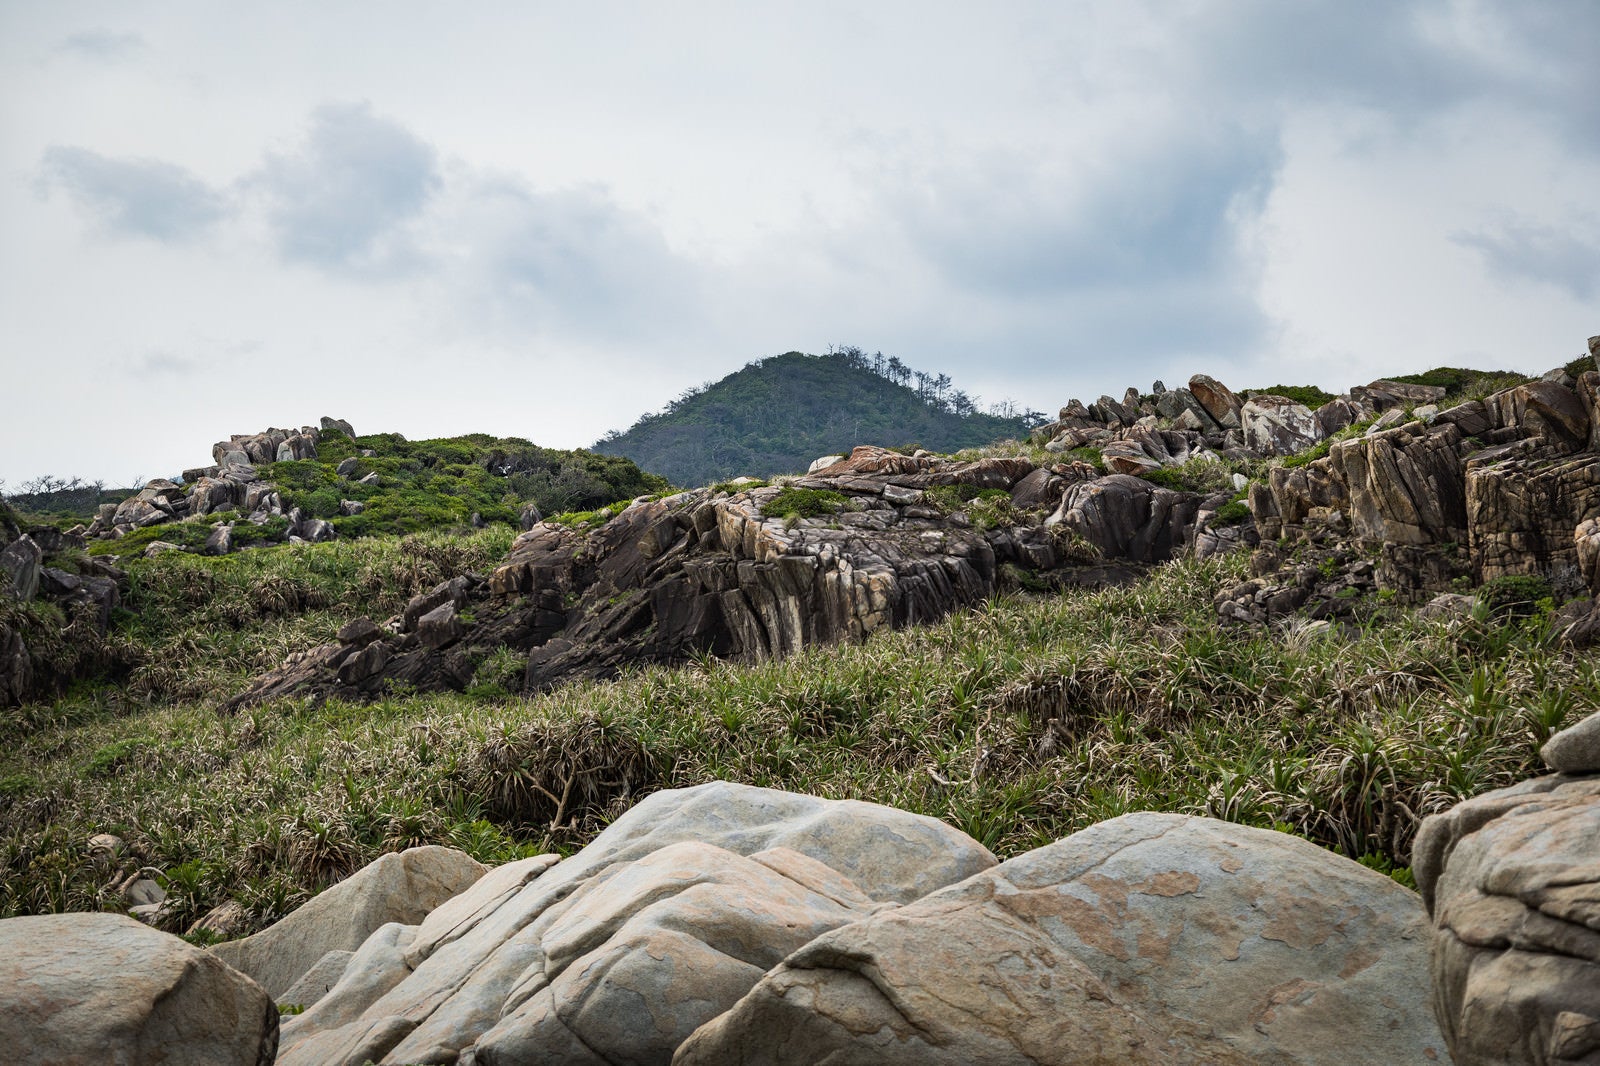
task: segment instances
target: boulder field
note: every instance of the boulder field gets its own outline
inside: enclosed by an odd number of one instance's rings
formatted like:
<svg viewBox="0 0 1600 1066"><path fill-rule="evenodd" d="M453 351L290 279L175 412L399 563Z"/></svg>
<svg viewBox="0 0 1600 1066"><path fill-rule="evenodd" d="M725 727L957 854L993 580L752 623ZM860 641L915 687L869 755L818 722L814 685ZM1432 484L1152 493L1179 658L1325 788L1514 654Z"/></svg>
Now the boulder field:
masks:
<svg viewBox="0 0 1600 1066"><path fill-rule="evenodd" d="M648 795L570 859L545 854L486 869L458 850L429 846L383 857L258 934L205 951L115 914L74 914L0 920L0 1041L19 1063L461 1064L468 1066L675 1064L1240 1064L1456 1063L1460 1066L1553 1066L1600 1061L1600 866L1600 714L1555 735L1543 751L1555 774L1475 798L1425 822L1414 852L1420 893L1296 837L1201 817L1143 812L1122 815L1005 862L945 823L887 807L718 782Z"/></svg>

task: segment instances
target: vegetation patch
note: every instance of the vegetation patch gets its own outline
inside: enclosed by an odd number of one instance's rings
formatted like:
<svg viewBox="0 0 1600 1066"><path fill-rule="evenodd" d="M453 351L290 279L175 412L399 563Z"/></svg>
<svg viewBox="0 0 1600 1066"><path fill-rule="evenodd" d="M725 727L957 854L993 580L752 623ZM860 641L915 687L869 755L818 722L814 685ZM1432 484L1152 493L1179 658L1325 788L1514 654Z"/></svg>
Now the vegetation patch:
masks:
<svg viewBox="0 0 1600 1066"><path fill-rule="evenodd" d="M1239 395L1246 399L1262 395L1282 396L1308 408L1314 410L1338 397L1316 386L1297 386L1275 385L1270 387L1261 389L1246 390Z"/></svg>
<svg viewBox="0 0 1600 1066"><path fill-rule="evenodd" d="M823 517L837 513L849 503L848 497L834 490L797 488L790 486L782 489L771 499L762 504L761 513L766 518L787 518L792 515L802 519Z"/></svg>

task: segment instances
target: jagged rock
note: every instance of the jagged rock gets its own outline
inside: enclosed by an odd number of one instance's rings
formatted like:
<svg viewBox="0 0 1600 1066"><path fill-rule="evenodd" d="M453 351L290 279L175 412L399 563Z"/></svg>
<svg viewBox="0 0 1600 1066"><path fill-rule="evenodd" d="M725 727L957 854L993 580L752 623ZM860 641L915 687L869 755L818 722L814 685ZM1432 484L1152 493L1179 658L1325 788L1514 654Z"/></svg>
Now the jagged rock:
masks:
<svg viewBox="0 0 1600 1066"><path fill-rule="evenodd" d="M519 529L525 532L541 522L543 518L537 506L532 503L527 503L519 513Z"/></svg>
<svg viewBox="0 0 1600 1066"><path fill-rule="evenodd" d="M1592 1063L1600 1054L1600 870L1596 868L1594 842L1600 838L1600 777L1554 775L1486 793L1424 821L1413 849L1413 870L1434 925L1431 965L1435 1014L1458 1065Z"/></svg>
<svg viewBox="0 0 1600 1066"><path fill-rule="evenodd" d="M320 426L323 431L335 430L342 433L353 441L356 437L352 425L348 421L327 416L322 416L320 420Z"/></svg>
<svg viewBox="0 0 1600 1066"><path fill-rule="evenodd" d="M825 933L770 971L735 1007L698 1030L672 1061L678 1066L838 1062L896 1064L1067 1064L1086 1063L1329 1064L1437 1061L1444 1049L1418 975L1425 964L1427 924L1417 897L1384 877L1291 836L1199 818L1141 812L1105 822L907 905Z"/></svg>
<svg viewBox="0 0 1600 1066"><path fill-rule="evenodd" d="M197 515L232 509L236 507L242 495L241 486L233 480L202 477L194 485L189 497L191 513Z"/></svg>
<svg viewBox="0 0 1600 1066"><path fill-rule="evenodd" d="M855 801L832 801L718 782L691 789L655 793L628 811L580 853L549 870L499 869L434 913L413 932L387 925L356 953L338 984L308 1011L285 1022L281 1066L346 1062L476 1061L667 1062L677 1041L741 996L784 951L821 929L914 898L994 865L992 855L964 835L934 820Z"/></svg>
<svg viewBox="0 0 1600 1066"><path fill-rule="evenodd" d="M20 634L5 623L0 621L0 705L7 706L19 705L27 699L32 691L34 676L31 657Z"/></svg>
<svg viewBox="0 0 1600 1066"><path fill-rule="evenodd" d="M260 986L202 950L117 914L76 913L13 918L0 921L0 1042L8 1062L21 1066L59 1066L66 1063L113 1063L149 1066L256 1066L273 1061L278 1035L277 1007Z"/></svg>
<svg viewBox="0 0 1600 1066"><path fill-rule="evenodd" d="M1596 713L1552 736L1541 749L1541 757L1549 768L1561 773L1572 774L1585 774L1600 773L1600 713Z"/></svg>
<svg viewBox="0 0 1600 1066"><path fill-rule="evenodd" d="M382 856L342 882L327 889L267 929L243 939L213 945L210 950L229 965L254 979L274 997L279 997L329 951L353 951L386 923L419 924L436 906L466 890L486 873L486 868L460 850L437 846L424 846Z"/></svg>
<svg viewBox="0 0 1600 1066"><path fill-rule="evenodd" d="M1065 482L1062 476L1042 466L1018 481L1012 490L1012 504L1019 509L1031 509L1048 506L1053 508L1059 501L1061 490ZM1600 544L1600 530L1597 530L1597 544ZM918 500L906 499L907 504L918 502Z"/></svg>
<svg viewBox="0 0 1600 1066"><path fill-rule="evenodd" d="M1197 494L1177 492L1158 487L1143 479L1124 475L1114 475L1068 486L1057 509L1047 520L1047 525L1062 525L1095 546L1106 559L1129 559L1136 562L1160 562L1171 558L1188 540L1201 499Z"/></svg>
<svg viewBox="0 0 1600 1066"><path fill-rule="evenodd" d="M1137 475L1162 468L1162 464L1159 460L1152 458L1135 442L1120 440L1108 443L1102 450L1102 460L1110 471L1120 474Z"/></svg>
<svg viewBox="0 0 1600 1066"><path fill-rule="evenodd" d="M1459 452L1460 430L1451 423L1425 428L1419 423L1335 444L1330 453L1333 470L1343 482L1348 497L1353 529L1358 537L1379 543L1412 545L1465 540L1467 521L1463 463Z"/></svg>
<svg viewBox="0 0 1600 1066"><path fill-rule="evenodd" d="M367 485L377 485L380 480L378 473L374 470L358 480L358 484Z"/></svg>
<svg viewBox="0 0 1600 1066"><path fill-rule="evenodd" d="M295 526L293 535L309 543L320 543L330 541L337 538L337 532L331 523L325 520L316 518L306 518Z"/></svg>
<svg viewBox="0 0 1600 1066"><path fill-rule="evenodd" d="M1466 515L1472 564L1479 581L1513 573L1548 573L1555 567L1583 568L1576 530L1587 520L1600 514L1600 453L1584 452L1557 459L1511 457L1469 460L1465 473Z"/></svg>
<svg viewBox="0 0 1600 1066"><path fill-rule="evenodd" d="M356 457L347 457L339 462L335 469L336 476L348 478L359 469L360 463Z"/></svg>
<svg viewBox="0 0 1600 1066"><path fill-rule="evenodd" d="M1351 389L1350 394L1355 400L1368 402L1380 412L1395 408L1438 402L1444 398L1448 390L1442 387L1403 383L1381 379L1370 383L1366 387Z"/></svg>
<svg viewBox="0 0 1600 1066"><path fill-rule="evenodd" d="M348 517L360 514L365 510L365 502L346 499L340 501L339 508L340 515Z"/></svg>
<svg viewBox="0 0 1600 1066"><path fill-rule="evenodd" d="M402 632L414 632L422 617L449 603L459 610L466 605L471 584L465 576L459 576L438 584L428 591L414 596L406 605L402 612Z"/></svg>
<svg viewBox="0 0 1600 1066"><path fill-rule="evenodd" d="M225 555L230 553L233 549L232 523L224 523L215 527L207 537L202 549L202 554L211 555Z"/></svg>
<svg viewBox="0 0 1600 1066"><path fill-rule="evenodd" d="M38 594L44 553L30 535L23 534L13 541L0 552L0 594L22 602L29 602Z"/></svg>
<svg viewBox="0 0 1600 1066"><path fill-rule="evenodd" d="M145 559L153 558L163 553L183 550L180 545L162 540L156 540L149 543L142 554Z"/></svg>
<svg viewBox="0 0 1600 1066"><path fill-rule="evenodd" d="M819 457L809 464L807 472L814 473L844 461L846 457L840 454Z"/></svg>
<svg viewBox="0 0 1600 1066"><path fill-rule="evenodd" d="M343 645L362 647L384 636L384 631L370 619L365 617L358 617L343 625L337 633L337 639Z"/></svg>
<svg viewBox="0 0 1600 1066"><path fill-rule="evenodd" d="M275 459L279 462L314 459L318 455L313 435L297 433L288 436L277 445Z"/></svg>
<svg viewBox="0 0 1600 1066"><path fill-rule="evenodd" d="M1373 413L1371 407L1358 403L1347 395L1338 397L1319 407L1313 414L1319 439L1331 436L1368 417Z"/></svg>
<svg viewBox="0 0 1600 1066"><path fill-rule="evenodd" d="M1574 553L1579 571L1591 592L1600 597L1600 518L1587 518L1574 529Z"/></svg>
<svg viewBox="0 0 1600 1066"><path fill-rule="evenodd" d="M417 619L416 632L418 639L426 646L435 650L441 649L461 639L465 631L454 602L445 602Z"/></svg>
<svg viewBox="0 0 1600 1066"><path fill-rule="evenodd" d="M1254 396L1242 406L1239 417L1246 445L1263 456L1281 456L1292 455L1312 446L1324 435L1316 418L1308 408L1287 398L1273 395Z"/></svg>
<svg viewBox="0 0 1600 1066"><path fill-rule="evenodd" d="M1240 429L1240 413L1243 405L1237 395L1217 380L1207 375L1197 374L1190 379L1189 390L1212 422L1223 429Z"/></svg>

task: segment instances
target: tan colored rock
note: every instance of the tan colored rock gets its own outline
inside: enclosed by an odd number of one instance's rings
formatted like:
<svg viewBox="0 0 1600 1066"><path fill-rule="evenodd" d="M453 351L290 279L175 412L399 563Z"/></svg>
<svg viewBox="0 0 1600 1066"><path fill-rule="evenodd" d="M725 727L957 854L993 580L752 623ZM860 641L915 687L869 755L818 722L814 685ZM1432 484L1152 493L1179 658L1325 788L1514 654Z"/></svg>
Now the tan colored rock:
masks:
<svg viewBox="0 0 1600 1066"><path fill-rule="evenodd" d="M274 997L281 995L330 950L356 950L378 928L392 922L415 925L437 906L467 889L488 869L460 850L437 846L424 846L382 856L347 879L327 889L266 930L244 939L213 945L211 952L256 980Z"/></svg>
<svg viewBox="0 0 1600 1066"><path fill-rule="evenodd" d="M1600 773L1600 711L1551 736L1541 749L1541 757L1549 768L1557 772L1576 775L1583 774Z"/></svg>
<svg viewBox="0 0 1600 1066"><path fill-rule="evenodd" d="M105 913L78 913L14 918L0 921L0 1052L12 1066L96 1066L113 1063L129 1066L256 1066L272 1062L278 1035L278 1012L270 997L253 981L202 950L120 915Z"/></svg>
<svg viewBox="0 0 1600 1066"><path fill-rule="evenodd" d="M1582 557L1577 530L1583 522L1600 514L1600 453L1583 452L1561 458L1529 458L1510 456L1486 462L1475 460L1468 464L1465 483L1468 544L1475 573L1480 581L1508 574L1546 573L1556 566L1582 567Z"/></svg>
<svg viewBox="0 0 1600 1066"><path fill-rule="evenodd" d="M1458 1066L1553 1066L1600 1061L1600 868L1595 849L1600 836L1600 778L1554 775L1478 796L1424 822L1413 850L1413 869L1435 925L1431 961L1434 1010Z"/></svg>
<svg viewBox="0 0 1600 1066"><path fill-rule="evenodd" d="M1207 375L1197 374L1190 379L1189 390L1211 420L1224 429L1240 429L1240 415L1243 405L1238 396L1222 383Z"/></svg>
<svg viewBox="0 0 1600 1066"><path fill-rule="evenodd" d="M1388 879L1294 837L1205 819L1143 812L1105 822L912 903L821 935L767 974L739 1004L695 1033L673 1060L675 1066L750 1064L1105 1064L1346 1064L1443 1062L1444 1044L1428 1012L1426 981L1427 921L1418 897Z"/></svg>
<svg viewBox="0 0 1600 1066"><path fill-rule="evenodd" d="M833 801L719 782L653 794L631 809L581 852L528 881L529 869L492 873L406 936L406 947L393 948L376 936L351 960L338 984L311 1009L286 1024L281 1066L439 1061L596 1061L576 1033L643 1051L615 1061L664 1061L659 1052L751 986L776 959L774 952L812 930L888 903L903 903L994 865L992 856L968 837L932 819L856 801ZM532 1060L512 1053L531 1026L547 1040ZM490 1032L504 1055L476 1050ZM589 1001L608 1008L585 1013Z"/></svg>
<svg viewBox="0 0 1600 1066"><path fill-rule="evenodd" d="M1573 535L1576 564L1590 591L1596 595L1600 595L1600 518L1588 518L1578 524Z"/></svg>

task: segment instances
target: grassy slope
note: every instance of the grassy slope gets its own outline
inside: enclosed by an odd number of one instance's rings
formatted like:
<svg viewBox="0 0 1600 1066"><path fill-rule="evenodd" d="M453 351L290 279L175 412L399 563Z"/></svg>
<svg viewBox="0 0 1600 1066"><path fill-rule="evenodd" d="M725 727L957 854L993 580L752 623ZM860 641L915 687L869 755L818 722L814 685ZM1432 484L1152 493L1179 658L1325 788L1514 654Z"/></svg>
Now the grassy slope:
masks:
<svg viewBox="0 0 1600 1066"><path fill-rule="evenodd" d="M1369 629L1350 639L1293 627L1268 634L1216 628L1211 595L1242 576L1243 559L1172 562L1133 588L1004 599L926 629L877 635L863 647L817 649L784 663L745 667L717 662L642 671L610 684L572 686L545 698L510 699L522 663L503 651L484 658L472 696L394 696L373 706L277 704L229 719L214 713L215 703L291 652L328 639L353 614L385 618L414 593L464 569L486 569L503 556L512 534L504 526L471 534L440 532L265 549L217 559L172 554L129 563L131 589L102 655L119 683L81 687L63 700L0 713L0 915L117 906L84 851L88 837L107 830L128 838L132 861L156 871L177 902L165 925L180 930L214 904L238 898L261 926L379 853L426 841L455 844L492 863L541 848L574 849L645 791L717 778L887 803L946 819L1008 856L1130 809L1184 810L1295 832L1386 869L1403 869L1418 817L1537 771L1536 747L1554 730L1600 708L1600 662L1555 648L1546 615L1523 621L1425 621L1399 605L1379 604ZM1182 475L1198 484L1228 472L1197 464Z"/></svg>
<svg viewBox="0 0 1600 1066"><path fill-rule="evenodd" d="M836 355L814 356L793 352L755 362L661 412L643 417L626 432L602 441L594 450L633 458L640 466L680 485L699 485L741 475L764 476L801 471L817 456L847 451L856 444L918 445L936 451L951 451L1008 436L1027 436L1023 421L979 414L962 417L921 401L913 389L891 382Z"/></svg>
<svg viewBox="0 0 1600 1066"><path fill-rule="evenodd" d="M1242 574L1242 560L1173 562L1132 588L1001 600L924 629L880 634L861 647L817 649L786 662L747 667L717 662L645 670L608 684L571 686L547 697L513 700L486 683L477 697L395 696L372 706L278 704L230 718L214 714L212 701L253 669L249 641L202 678L174 680L190 699L143 705L117 689L89 692L10 720L0 738L0 914L118 906L101 897L83 845L97 831L125 835L138 862L158 870L178 901L167 927L180 930L214 904L237 897L262 925L381 852L423 842L453 843L492 863L539 848L576 848L646 790L721 779L892 804L945 819L1007 856L1130 809L1187 811L1296 832L1387 869L1404 866L1416 817L1536 771L1536 748L1554 727L1600 708L1600 664L1556 651L1545 620L1432 622L1388 606L1362 638L1220 630L1213 625L1212 591ZM323 564L357 574L405 564L396 548L364 562L340 557L350 544L258 553L296 560L307 583ZM286 647L325 633L348 608L246 625ZM152 560L144 595L180 596L195 561ZM164 635L174 656L216 623L197 619ZM231 582L217 610L240 603L259 577ZM484 662L485 681L517 671L518 662ZM460 548L476 556L502 547L485 541ZM431 541L435 553L456 550L442 536Z"/></svg>

